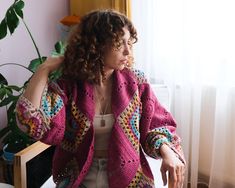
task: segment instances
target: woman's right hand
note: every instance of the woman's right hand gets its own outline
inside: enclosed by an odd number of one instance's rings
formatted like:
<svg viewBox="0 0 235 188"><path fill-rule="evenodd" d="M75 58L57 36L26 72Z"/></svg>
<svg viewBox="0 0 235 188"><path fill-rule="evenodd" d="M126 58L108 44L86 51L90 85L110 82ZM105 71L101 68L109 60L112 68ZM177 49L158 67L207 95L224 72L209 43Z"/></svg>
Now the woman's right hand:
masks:
<svg viewBox="0 0 235 188"><path fill-rule="evenodd" d="M173 150L167 145L163 144L160 148L161 155L162 157L162 162L161 169L162 179L165 186L168 180L168 187L171 188L183 188L185 169L185 164L178 158ZM167 171L169 175L167 179Z"/></svg>
<svg viewBox="0 0 235 188"><path fill-rule="evenodd" d="M61 66L64 59L64 57L62 56L58 57L48 57L45 62L40 65L39 69L41 69L41 68L48 71L48 74L56 70Z"/></svg>

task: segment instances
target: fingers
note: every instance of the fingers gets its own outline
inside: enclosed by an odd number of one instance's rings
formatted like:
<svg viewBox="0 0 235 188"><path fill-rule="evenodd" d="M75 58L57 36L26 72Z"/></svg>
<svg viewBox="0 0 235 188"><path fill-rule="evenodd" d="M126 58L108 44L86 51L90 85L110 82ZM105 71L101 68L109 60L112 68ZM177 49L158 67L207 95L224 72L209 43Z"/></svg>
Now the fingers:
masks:
<svg viewBox="0 0 235 188"><path fill-rule="evenodd" d="M161 167L162 180L163 180L164 185L166 185L167 179L167 171L168 173L168 187L171 188L182 188L183 186L184 180L185 168L184 164L180 162L176 165L165 166L165 165Z"/></svg>
<svg viewBox="0 0 235 188"><path fill-rule="evenodd" d="M179 182L178 183L179 176L178 178L178 173L174 167L171 167L169 171L169 177L168 175L169 181L168 180L169 184L169 187L172 188L179 188L177 186Z"/></svg>
<svg viewBox="0 0 235 188"><path fill-rule="evenodd" d="M177 172L178 181L179 183L178 182L178 187L181 188L184 182L185 172L185 166L183 165L182 164Z"/></svg>
<svg viewBox="0 0 235 188"><path fill-rule="evenodd" d="M59 64L63 62L64 58L63 56L59 56L57 57L47 57L46 61L51 63L55 63Z"/></svg>
<svg viewBox="0 0 235 188"><path fill-rule="evenodd" d="M174 173L175 175L174 181L175 183L175 187L178 188L182 188L184 181L185 168L183 164L179 166L178 166L175 171Z"/></svg>
<svg viewBox="0 0 235 188"><path fill-rule="evenodd" d="M64 57L62 56L58 56L60 57L48 57L44 63L42 65L48 69L50 73L51 72L57 70L61 65L63 63Z"/></svg>
<svg viewBox="0 0 235 188"><path fill-rule="evenodd" d="M167 183L167 173L166 175L167 170L165 168L161 168L161 174L163 182L164 187Z"/></svg>
<svg viewBox="0 0 235 188"><path fill-rule="evenodd" d="M179 176L178 174L175 180L174 174L173 176L170 172L169 174L168 179L168 187L171 188L182 188L183 186L184 178Z"/></svg>

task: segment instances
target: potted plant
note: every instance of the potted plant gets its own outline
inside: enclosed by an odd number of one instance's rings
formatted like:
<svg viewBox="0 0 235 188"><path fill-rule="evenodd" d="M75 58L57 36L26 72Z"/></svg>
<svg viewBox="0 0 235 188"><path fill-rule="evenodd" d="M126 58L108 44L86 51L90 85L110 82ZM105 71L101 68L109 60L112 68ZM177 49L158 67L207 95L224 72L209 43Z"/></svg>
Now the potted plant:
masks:
<svg viewBox="0 0 235 188"><path fill-rule="evenodd" d="M16 120L15 111L16 104L18 99L23 92L28 82L28 80L21 86L13 85L9 85L7 80L0 72L0 107L5 107L7 112L7 126L0 130L0 139L2 142L4 152L3 157L11 157L6 160L13 161L14 152L15 153L21 150L34 142L34 140L32 139L18 128ZM0 40L5 38L7 36L7 32L10 32L10 34L13 34L18 25L22 21L32 41L34 46L37 53L37 58L30 61L28 67L22 65L17 63L7 63L0 65L0 70L4 66L14 66L23 68L29 70L33 74L36 70L38 66L44 62L46 58L41 56L37 46L29 29L23 18L23 14L24 2L21 0L14 0L14 3L8 8L4 17L0 24ZM55 49L51 55L56 56L63 54L65 49L65 44L61 40L55 44ZM60 71L55 71L50 75L50 79L57 79L60 75Z"/></svg>

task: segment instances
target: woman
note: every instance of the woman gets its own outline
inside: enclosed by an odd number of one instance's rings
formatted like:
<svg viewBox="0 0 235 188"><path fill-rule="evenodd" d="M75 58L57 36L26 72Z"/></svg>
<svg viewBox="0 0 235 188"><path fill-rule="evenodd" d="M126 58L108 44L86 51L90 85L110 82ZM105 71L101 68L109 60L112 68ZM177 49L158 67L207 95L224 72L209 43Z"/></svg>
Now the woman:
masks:
<svg viewBox="0 0 235 188"><path fill-rule="evenodd" d="M24 93L19 100L17 107L17 115L20 127L31 136L47 144L56 145L53 162L53 178L58 187L116 188L135 187L154 187L153 175L143 152L154 158L162 158L161 170L163 182L167 183L166 173L170 172L169 180L175 188L182 187L184 178L185 162L182 154L179 137L175 134L176 124L171 115L159 103L145 78L143 73L132 68L131 46L137 41L137 33L130 20L122 14L112 10L98 10L85 15L71 36L64 57L57 58L48 58L38 69L31 79ZM55 82L48 83L48 74L62 66L62 77Z"/></svg>

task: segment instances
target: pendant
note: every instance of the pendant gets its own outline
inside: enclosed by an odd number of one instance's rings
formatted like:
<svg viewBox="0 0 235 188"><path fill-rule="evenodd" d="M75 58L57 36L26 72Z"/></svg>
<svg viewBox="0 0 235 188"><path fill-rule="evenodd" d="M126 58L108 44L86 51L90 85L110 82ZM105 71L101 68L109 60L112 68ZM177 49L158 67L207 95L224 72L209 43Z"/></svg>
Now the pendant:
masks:
<svg viewBox="0 0 235 188"><path fill-rule="evenodd" d="M105 127L105 120L103 119L101 119L100 124L101 122L101 127Z"/></svg>

